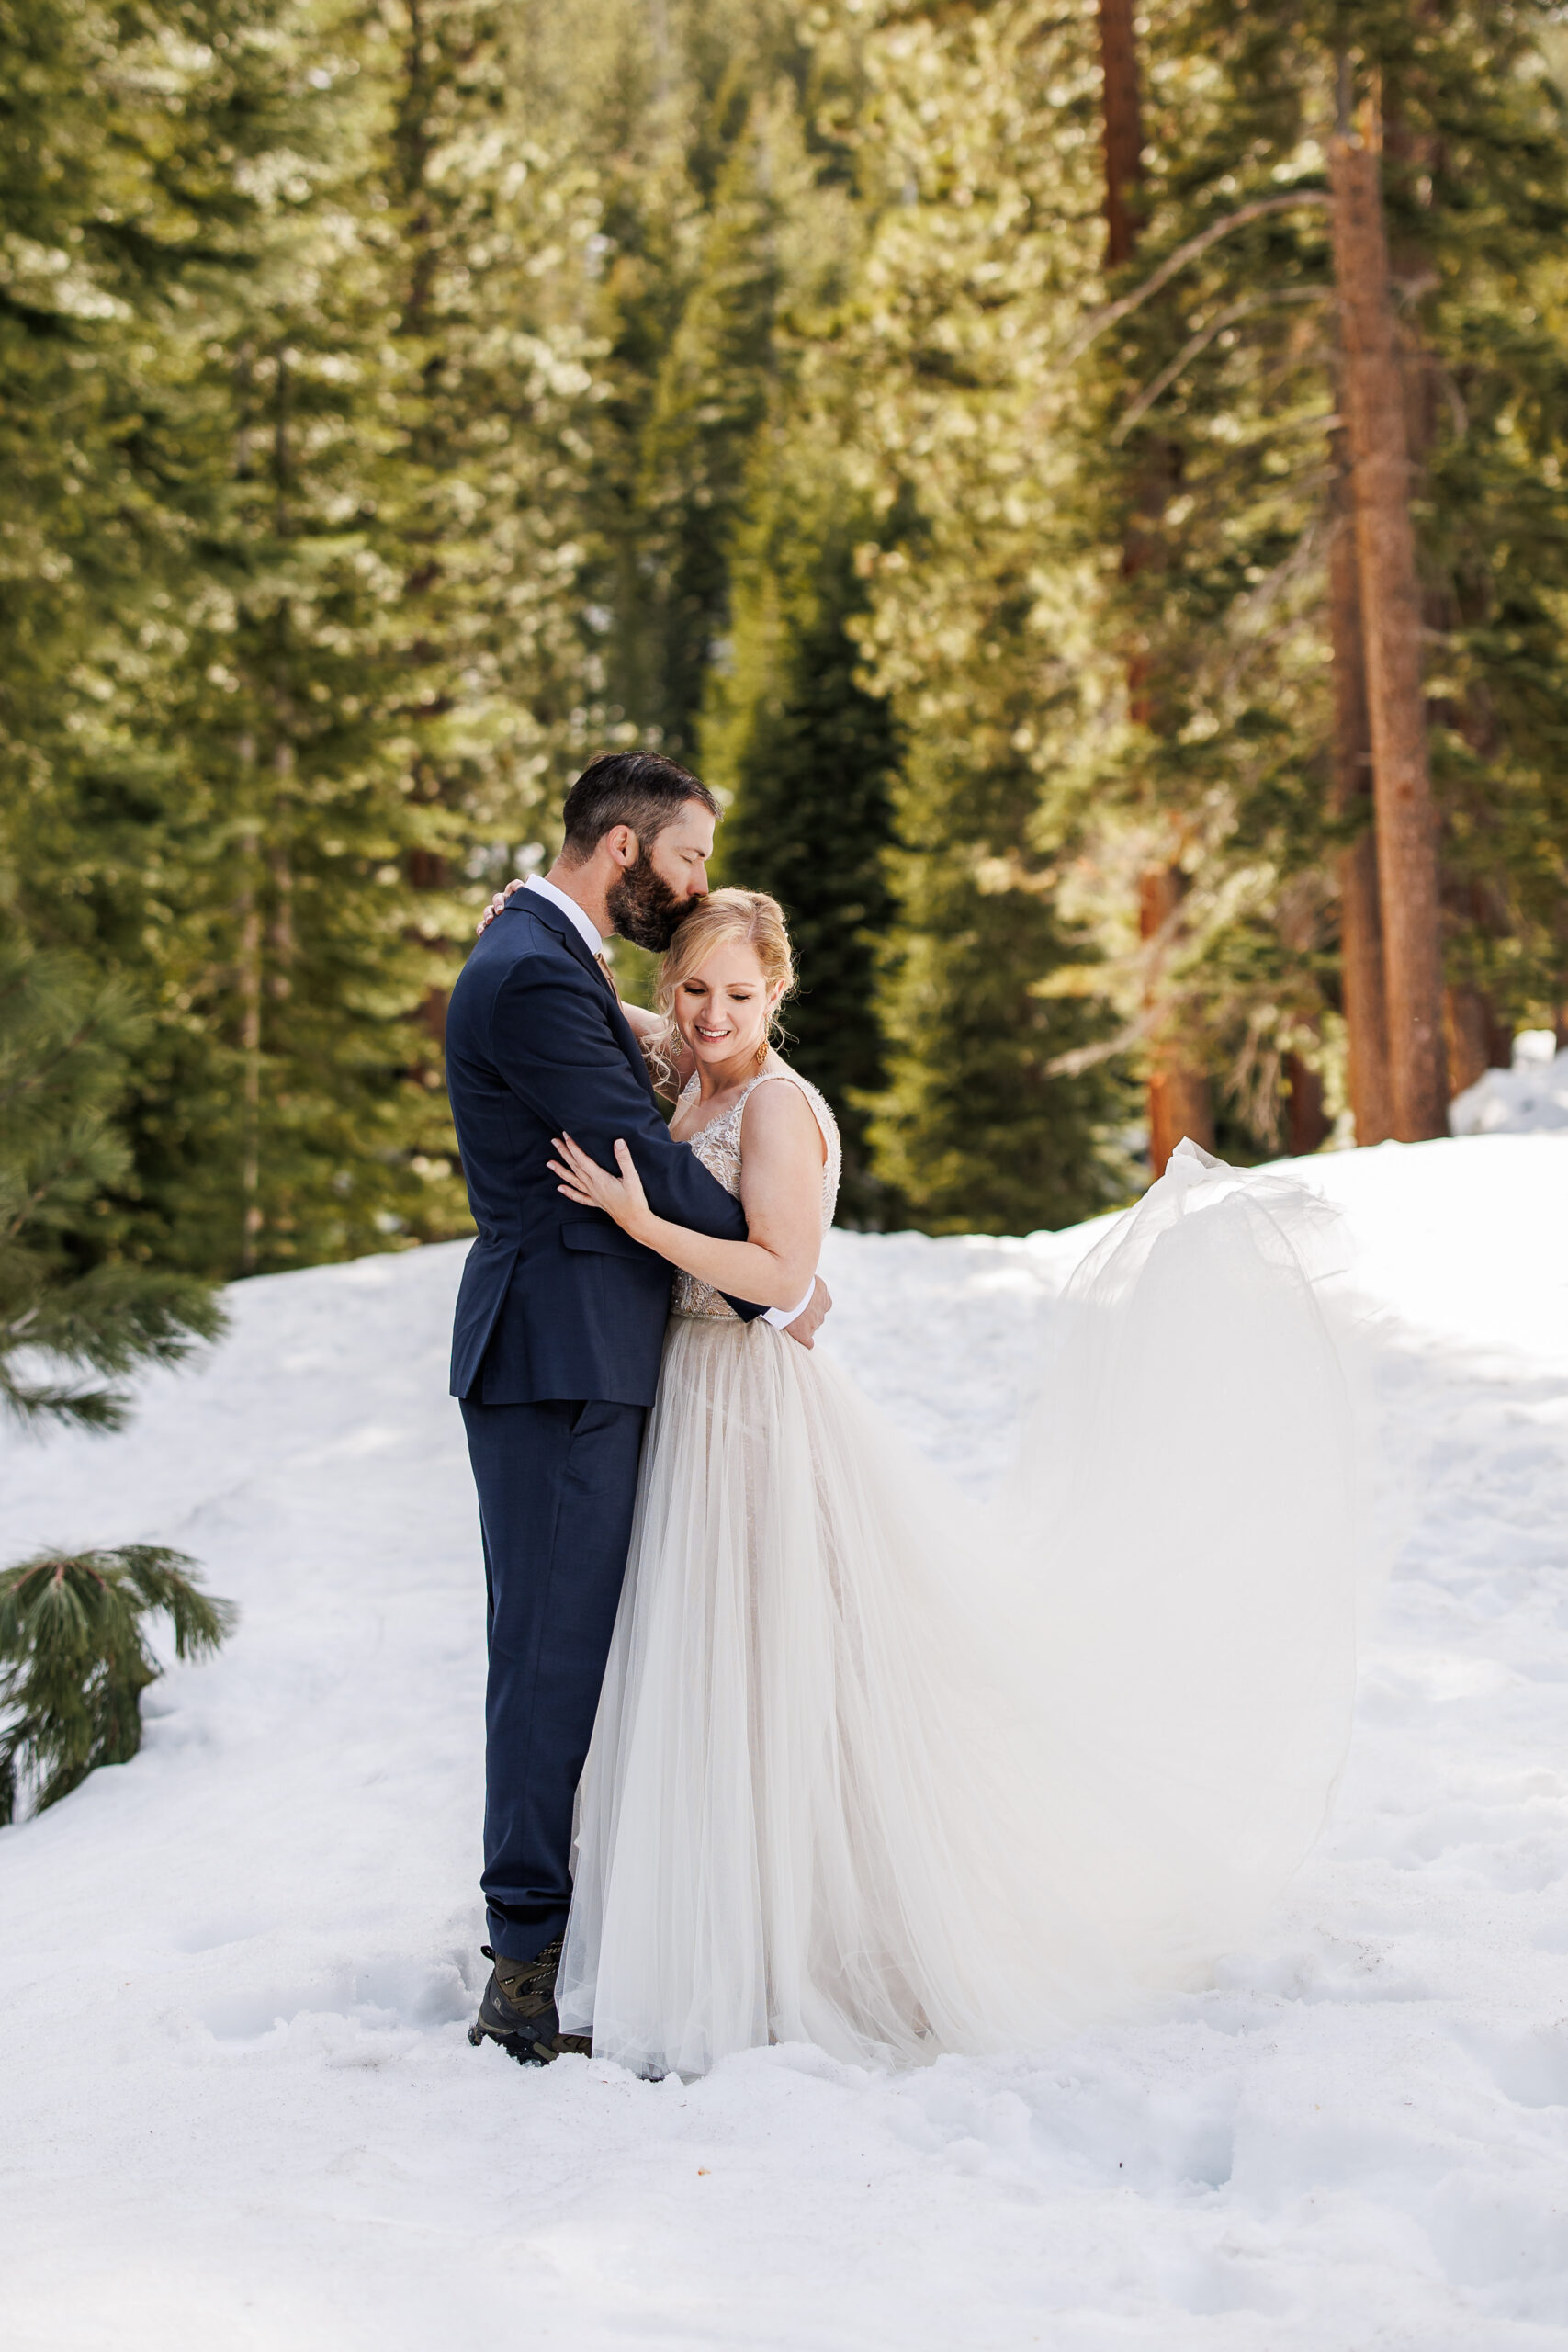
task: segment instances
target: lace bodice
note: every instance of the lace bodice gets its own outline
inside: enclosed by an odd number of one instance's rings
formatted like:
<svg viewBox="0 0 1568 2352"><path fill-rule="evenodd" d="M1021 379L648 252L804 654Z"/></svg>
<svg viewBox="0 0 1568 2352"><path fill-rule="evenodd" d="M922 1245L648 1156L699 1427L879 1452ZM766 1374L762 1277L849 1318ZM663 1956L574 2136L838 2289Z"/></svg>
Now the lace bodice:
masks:
<svg viewBox="0 0 1568 2352"><path fill-rule="evenodd" d="M731 1107L685 1140L708 1171L734 1196L740 1194L742 1121L747 1102L756 1086L773 1080L791 1082L805 1095L816 1117L827 1148L822 1196L822 1229L825 1236L832 1223L840 1175L841 1153L836 1122L825 1100L811 1083L782 1063L773 1063L748 1082ZM711 1286L682 1272L678 1272L672 1290L672 1313L702 1319L739 1321L726 1299ZM679 1108L694 1099L700 1081L695 1072L681 1093Z"/></svg>

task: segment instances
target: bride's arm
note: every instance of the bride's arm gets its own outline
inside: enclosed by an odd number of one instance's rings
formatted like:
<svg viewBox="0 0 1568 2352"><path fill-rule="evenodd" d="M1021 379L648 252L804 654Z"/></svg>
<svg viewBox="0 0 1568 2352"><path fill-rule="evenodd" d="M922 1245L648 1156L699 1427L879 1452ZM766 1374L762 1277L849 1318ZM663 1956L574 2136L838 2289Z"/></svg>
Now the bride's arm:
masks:
<svg viewBox="0 0 1568 2352"><path fill-rule="evenodd" d="M619 1176L600 1169L567 1137L556 1138L562 1159L549 1163L569 1200L605 1211L626 1233L688 1273L723 1292L768 1306L793 1307L811 1283L821 1247L822 1171L826 1148L813 1113L798 1089L791 1083L772 1083L756 1089L745 1103L741 1195L750 1238L745 1242L719 1241L658 1217L649 1208L628 1149L619 1139L615 1146Z"/></svg>

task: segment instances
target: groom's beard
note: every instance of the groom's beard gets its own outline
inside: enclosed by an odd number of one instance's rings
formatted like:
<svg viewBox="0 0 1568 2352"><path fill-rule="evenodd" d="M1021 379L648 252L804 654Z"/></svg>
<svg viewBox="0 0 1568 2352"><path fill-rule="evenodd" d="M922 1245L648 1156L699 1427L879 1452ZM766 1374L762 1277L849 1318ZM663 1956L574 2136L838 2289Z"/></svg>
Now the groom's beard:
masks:
<svg viewBox="0 0 1568 2352"><path fill-rule="evenodd" d="M605 896L615 933L638 946L660 954L669 947L682 921L700 901L678 896L656 871L647 852L641 850L635 864L624 871Z"/></svg>

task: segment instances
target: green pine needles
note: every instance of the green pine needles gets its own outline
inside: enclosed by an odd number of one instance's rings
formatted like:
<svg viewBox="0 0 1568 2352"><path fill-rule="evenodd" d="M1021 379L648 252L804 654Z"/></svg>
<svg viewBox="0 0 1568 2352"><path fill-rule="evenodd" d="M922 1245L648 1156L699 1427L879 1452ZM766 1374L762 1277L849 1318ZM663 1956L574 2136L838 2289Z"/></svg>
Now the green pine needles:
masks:
<svg viewBox="0 0 1568 2352"><path fill-rule="evenodd" d="M123 983L98 976L85 959L17 941L0 950L0 1419L32 1426L51 1420L102 1433L123 1426L130 1400L115 1381L146 1363L174 1364L224 1327L220 1307L207 1284L117 1254L131 1166L122 1125L128 1050L144 1025ZM0 1825L12 1821L23 1788L40 1810L70 1792L99 1764L127 1762L141 1747L140 1694L161 1672L142 1629L150 1611L169 1617L177 1657L198 1657L216 1649L235 1621L233 1606L202 1592L191 1561L167 1548L138 1544L117 1550L38 1556L0 1572Z"/></svg>
<svg viewBox="0 0 1568 2352"><path fill-rule="evenodd" d="M121 980L102 978L85 957L37 950L22 939L0 948L0 1410L26 1422L42 1418L108 1431L123 1425L128 1400L113 1382L144 1362L178 1363L198 1340L217 1337L225 1318L209 1286L190 1276L141 1264L118 1251L131 1172L122 1115L131 1058L148 1026Z"/></svg>
<svg viewBox="0 0 1568 2352"><path fill-rule="evenodd" d="M97 1766L130 1761L141 1746L140 1694L163 1672L148 1645L142 1620L163 1611L171 1623L176 1657L199 1657L214 1652L236 1622L233 1605L204 1592L187 1557L165 1547L133 1545L70 1556L47 1554L0 1572L0 1707L9 1718L0 1735L0 1825L13 1820L20 1786L28 1786L39 1812L70 1792Z"/></svg>

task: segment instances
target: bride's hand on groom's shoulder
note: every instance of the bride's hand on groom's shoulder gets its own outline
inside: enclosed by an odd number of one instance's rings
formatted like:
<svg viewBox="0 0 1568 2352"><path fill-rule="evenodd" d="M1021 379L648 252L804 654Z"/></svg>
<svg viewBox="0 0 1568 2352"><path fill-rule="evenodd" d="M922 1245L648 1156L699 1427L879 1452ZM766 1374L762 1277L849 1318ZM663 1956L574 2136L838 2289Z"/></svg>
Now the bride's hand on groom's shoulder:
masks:
<svg viewBox="0 0 1568 2352"><path fill-rule="evenodd" d="M480 917L476 928L476 936L481 936L499 912L503 910L512 895L526 887L525 879L513 878L505 886L503 890L494 895Z"/></svg>
<svg viewBox="0 0 1568 2352"><path fill-rule="evenodd" d="M559 1158L547 1163L560 1181L558 1190L570 1202L605 1212L623 1229L638 1238L654 1222L629 1148L618 1138L614 1146L619 1176L603 1169L567 1136L551 1138Z"/></svg>

